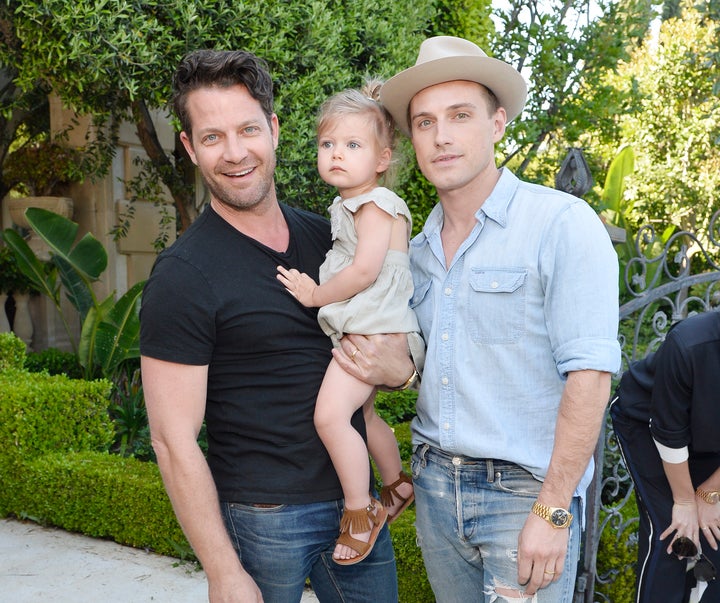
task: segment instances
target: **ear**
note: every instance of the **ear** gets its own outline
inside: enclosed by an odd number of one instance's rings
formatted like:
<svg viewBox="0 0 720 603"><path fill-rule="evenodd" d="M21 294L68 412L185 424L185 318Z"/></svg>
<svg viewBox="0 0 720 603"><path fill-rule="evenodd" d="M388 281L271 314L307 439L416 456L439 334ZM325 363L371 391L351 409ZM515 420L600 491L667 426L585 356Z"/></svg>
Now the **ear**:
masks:
<svg viewBox="0 0 720 603"><path fill-rule="evenodd" d="M271 121L270 122L273 142L273 146L276 151L279 141L279 121L277 115L273 113L271 117Z"/></svg>
<svg viewBox="0 0 720 603"><path fill-rule="evenodd" d="M494 122L493 137L493 142L496 143L500 141L503 137L506 130L507 120L507 115L506 111L503 107L499 107L495 113L493 117Z"/></svg>
<svg viewBox="0 0 720 603"><path fill-rule="evenodd" d="M181 131L180 136L180 140L181 140L186 151L195 165L199 165L198 164L191 140L187 135L185 131Z"/></svg>
<svg viewBox="0 0 720 603"><path fill-rule="evenodd" d="M376 170L378 174L385 172L389 167L392 156L392 150L386 146L381 152L379 156Z"/></svg>

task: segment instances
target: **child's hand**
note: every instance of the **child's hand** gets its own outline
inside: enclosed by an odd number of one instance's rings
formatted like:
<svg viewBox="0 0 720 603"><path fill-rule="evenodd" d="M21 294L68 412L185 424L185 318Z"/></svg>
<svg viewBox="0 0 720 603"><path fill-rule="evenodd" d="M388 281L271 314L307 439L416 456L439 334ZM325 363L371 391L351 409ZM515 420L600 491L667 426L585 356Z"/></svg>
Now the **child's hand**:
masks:
<svg viewBox="0 0 720 603"><path fill-rule="evenodd" d="M307 274L301 273L295 269L288 270L281 266L277 266L278 272L277 277L285 287L289 293L293 295L300 303L307 307L312 307L317 305L313 303L313 294L318 285Z"/></svg>

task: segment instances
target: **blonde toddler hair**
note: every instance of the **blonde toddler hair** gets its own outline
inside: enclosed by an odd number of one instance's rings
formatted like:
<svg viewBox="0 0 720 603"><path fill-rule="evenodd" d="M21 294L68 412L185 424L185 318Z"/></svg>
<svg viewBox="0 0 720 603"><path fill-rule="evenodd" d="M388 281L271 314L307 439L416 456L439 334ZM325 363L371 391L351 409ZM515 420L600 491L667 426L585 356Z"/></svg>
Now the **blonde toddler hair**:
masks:
<svg viewBox="0 0 720 603"><path fill-rule="evenodd" d="M379 94L384 81L374 78L366 80L363 86L359 89L346 89L328 98L321 106L318 114L316 130L319 138L324 131L346 115L366 114L370 117L374 135L380 148L389 148L392 153L392 158L388 169L379 177L385 187L391 187L394 182L397 169L397 161L395 156L396 146L396 129L394 121L389 113L379 101Z"/></svg>

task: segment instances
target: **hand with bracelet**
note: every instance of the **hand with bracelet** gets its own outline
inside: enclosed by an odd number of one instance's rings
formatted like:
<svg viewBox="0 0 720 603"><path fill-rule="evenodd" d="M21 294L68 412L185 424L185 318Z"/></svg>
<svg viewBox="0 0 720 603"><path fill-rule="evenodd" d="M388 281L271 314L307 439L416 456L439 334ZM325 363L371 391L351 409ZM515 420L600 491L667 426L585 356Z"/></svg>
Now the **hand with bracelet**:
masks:
<svg viewBox="0 0 720 603"><path fill-rule="evenodd" d="M705 538L712 549L717 551L720 540L720 486L717 477L720 476L720 468L713 475L696 489L697 516L701 535Z"/></svg>
<svg viewBox="0 0 720 603"><path fill-rule="evenodd" d="M415 366L408 350L407 334L403 333L367 335L347 334L341 340L341 348L333 348L333 356L338 363L346 372L360 380L373 385L384 386L388 389L402 389L405 384L409 387L414 383L408 383L417 373Z"/></svg>

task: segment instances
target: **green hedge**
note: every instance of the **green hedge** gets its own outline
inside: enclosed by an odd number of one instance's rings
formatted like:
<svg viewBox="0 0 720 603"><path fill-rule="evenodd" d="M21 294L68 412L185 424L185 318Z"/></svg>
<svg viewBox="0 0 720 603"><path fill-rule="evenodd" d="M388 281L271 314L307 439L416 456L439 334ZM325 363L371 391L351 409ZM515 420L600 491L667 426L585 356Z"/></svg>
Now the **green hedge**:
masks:
<svg viewBox="0 0 720 603"><path fill-rule="evenodd" d="M70 379L64 375L30 372L22 368L26 361L24 343L11 334L0 334L0 485L0 517L14 515L95 537L110 538L120 543L182 558L192 557L192 552L178 524L163 486L157 465L108 453L113 441L114 428L108 412L111 384L106 380L88 381ZM401 601L419 603L434 601L416 541L414 525L414 510L411 506L390 528L396 553ZM388 415L405 416L415 408L412 394L384 394L382 405ZM395 426L403 460L408 463L411 451L409 422Z"/></svg>
<svg viewBox="0 0 720 603"><path fill-rule="evenodd" d="M110 538L125 545L152 550L164 555L181 556L189 552L189 546L177 522L166 494L156 465L105 453L86 451L82 452L57 452L33 458L22 466L29 478L16 483L13 500L14 514L37 519L47 523L95 537Z"/></svg>

